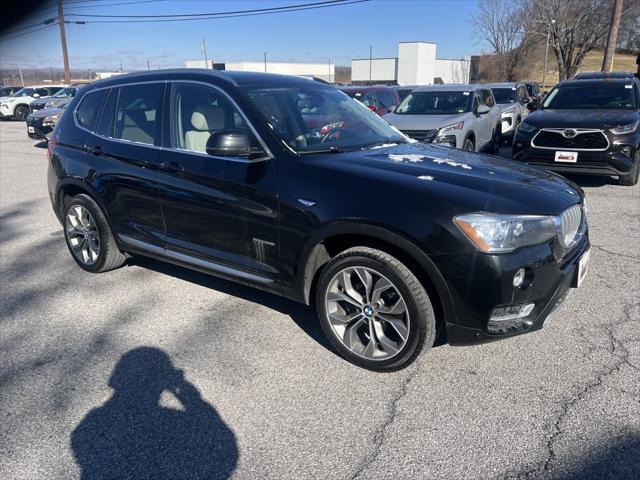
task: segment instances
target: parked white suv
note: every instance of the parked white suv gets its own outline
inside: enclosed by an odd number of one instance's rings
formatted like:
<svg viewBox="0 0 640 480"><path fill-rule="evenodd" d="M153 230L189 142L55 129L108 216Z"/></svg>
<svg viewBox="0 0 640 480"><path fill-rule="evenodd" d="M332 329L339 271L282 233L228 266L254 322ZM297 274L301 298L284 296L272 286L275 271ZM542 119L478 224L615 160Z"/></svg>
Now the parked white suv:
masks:
<svg viewBox="0 0 640 480"><path fill-rule="evenodd" d="M409 93L393 112L382 117L388 122L410 137L423 142L445 144L464 150L497 152L500 139L500 113L490 89L480 84L467 84L463 85L443 85L419 87Z"/></svg>
<svg viewBox="0 0 640 480"><path fill-rule="evenodd" d="M64 86L44 85L34 86L24 87L11 96L0 98L0 117L4 119L9 119L13 118L17 120L25 121L30 112L30 105L32 101L38 98L52 95L62 89Z"/></svg>
<svg viewBox="0 0 640 480"><path fill-rule="evenodd" d="M491 89L501 113L501 134L504 141L511 143L519 125L524 118L529 112L527 105L531 100L525 83L494 83L485 85Z"/></svg>

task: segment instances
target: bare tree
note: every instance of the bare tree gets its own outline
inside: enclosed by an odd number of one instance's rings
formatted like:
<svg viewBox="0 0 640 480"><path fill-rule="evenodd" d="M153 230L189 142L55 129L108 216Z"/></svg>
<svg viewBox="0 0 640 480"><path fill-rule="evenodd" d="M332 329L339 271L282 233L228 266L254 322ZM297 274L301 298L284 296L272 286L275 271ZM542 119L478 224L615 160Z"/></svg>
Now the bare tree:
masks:
<svg viewBox="0 0 640 480"><path fill-rule="evenodd" d="M532 9L531 16L537 28L546 31L546 27L550 29L550 45L557 59L559 75L559 80L571 78L575 75L581 63L589 52L602 47L604 39L607 33L613 5L612 0L535 0L531 5ZM551 20L556 20L552 24Z"/></svg>
<svg viewBox="0 0 640 480"><path fill-rule="evenodd" d="M536 37L529 33L530 21L526 14L529 1L525 0L478 0L478 12L473 16L472 21L476 37L486 41L492 48L496 56L496 63L504 79L511 81L515 80L516 70L525 60L529 51L535 44Z"/></svg>

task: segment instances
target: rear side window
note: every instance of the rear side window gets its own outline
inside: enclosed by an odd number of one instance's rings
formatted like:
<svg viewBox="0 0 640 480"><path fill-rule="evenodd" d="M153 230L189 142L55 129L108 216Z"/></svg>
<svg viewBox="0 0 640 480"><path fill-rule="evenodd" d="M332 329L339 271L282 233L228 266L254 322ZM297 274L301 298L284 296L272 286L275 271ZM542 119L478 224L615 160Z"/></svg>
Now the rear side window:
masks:
<svg viewBox="0 0 640 480"><path fill-rule="evenodd" d="M116 108L113 138L139 143L152 145L159 142L160 118L159 114L164 88L163 82L153 84L143 84L120 87Z"/></svg>
<svg viewBox="0 0 640 480"><path fill-rule="evenodd" d="M107 137L113 137L114 123L116 102L118 98L119 88L114 88L109 90L109 91L96 131L97 134Z"/></svg>
<svg viewBox="0 0 640 480"><path fill-rule="evenodd" d="M76 118L79 125L89 130L93 131L102 102L105 93L104 90L101 90L88 93L84 96L76 110Z"/></svg>

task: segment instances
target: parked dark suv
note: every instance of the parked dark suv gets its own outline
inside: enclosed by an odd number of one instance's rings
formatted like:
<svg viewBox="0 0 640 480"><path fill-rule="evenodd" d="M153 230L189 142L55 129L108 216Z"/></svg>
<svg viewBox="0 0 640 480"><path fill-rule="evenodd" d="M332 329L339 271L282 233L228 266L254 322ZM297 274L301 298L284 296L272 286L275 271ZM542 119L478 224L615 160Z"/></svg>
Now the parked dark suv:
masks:
<svg viewBox="0 0 640 480"><path fill-rule="evenodd" d="M640 91L638 78L601 78L563 81L550 92L539 110L532 113L521 123L513 143L513 159L540 166L563 173L580 173L607 176L618 176L621 185L636 185L640 176Z"/></svg>
<svg viewBox="0 0 640 480"><path fill-rule="evenodd" d="M499 158L414 142L338 89L300 78L266 74L196 70L166 70L127 75L93 83L81 91L63 113L49 143L48 185L53 208L62 224L70 253L79 266L90 272L103 272L124 265L125 253L145 255L229 279L315 306L323 329L337 351L359 366L377 370L400 369L432 345L441 328L451 344L472 344L538 330L571 289L584 279L589 243L582 190L554 174ZM302 110L325 116L330 124L309 127Z"/></svg>

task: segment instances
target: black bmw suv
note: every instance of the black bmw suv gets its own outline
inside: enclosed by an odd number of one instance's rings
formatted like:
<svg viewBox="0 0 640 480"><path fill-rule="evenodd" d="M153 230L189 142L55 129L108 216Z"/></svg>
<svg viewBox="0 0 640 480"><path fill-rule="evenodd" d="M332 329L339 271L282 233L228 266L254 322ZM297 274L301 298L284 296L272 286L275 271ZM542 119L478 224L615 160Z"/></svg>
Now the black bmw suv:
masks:
<svg viewBox="0 0 640 480"><path fill-rule="evenodd" d="M125 253L149 256L266 290L316 307L320 323L335 349L353 363L376 371L403 368L431 346L440 330L452 344L469 344L494 340L537 330L584 276L590 251L583 191L555 174L507 160L413 142L360 103L331 86L301 78L265 74L195 70L166 70L123 76L93 83L83 89L66 109L49 140L48 184L52 206L63 226L68 249L79 267L91 272L105 272L125 264Z"/></svg>
<svg viewBox="0 0 640 480"><path fill-rule="evenodd" d="M640 83L635 77L599 77L563 81L550 92L539 110L532 113L521 123L513 142L513 159L563 173L581 173L606 176L618 176L620 184L629 186L637 184L640 174Z"/></svg>

